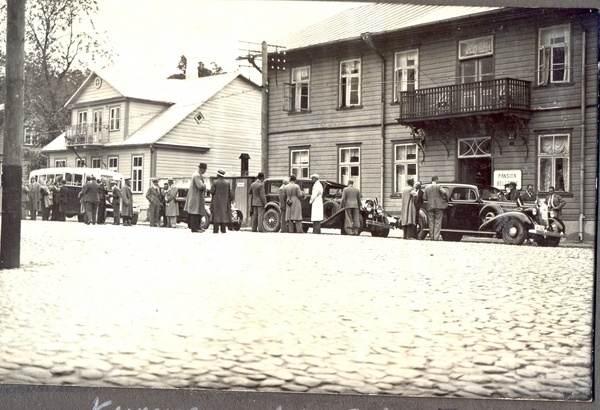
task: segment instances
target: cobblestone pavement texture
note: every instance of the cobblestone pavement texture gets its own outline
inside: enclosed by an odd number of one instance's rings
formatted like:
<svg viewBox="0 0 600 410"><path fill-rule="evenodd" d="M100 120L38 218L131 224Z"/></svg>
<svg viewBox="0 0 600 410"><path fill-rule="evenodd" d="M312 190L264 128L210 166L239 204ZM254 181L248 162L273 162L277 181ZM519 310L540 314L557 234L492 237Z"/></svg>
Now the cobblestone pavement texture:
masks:
<svg viewBox="0 0 600 410"><path fill-rule="evenodd" d="M592 345L594 253L593 247L540 248L536 246L510 246L499 243L407 241L396 238L351 237L335 234L266 234L242 232L192 234L188 229L175 229L24 221L22 225L21 269L0 271L0 383L63 385L224 389L323 393L374 394L426 397L522 398L572 400L590 400L592 389Z"/></svg>

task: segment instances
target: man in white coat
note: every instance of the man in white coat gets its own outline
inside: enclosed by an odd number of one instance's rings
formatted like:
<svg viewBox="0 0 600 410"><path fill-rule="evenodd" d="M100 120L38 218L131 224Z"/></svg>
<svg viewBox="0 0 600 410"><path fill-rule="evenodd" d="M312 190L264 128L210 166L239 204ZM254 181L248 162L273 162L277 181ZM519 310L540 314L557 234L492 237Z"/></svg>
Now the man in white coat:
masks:
<svg viewBox="0 0 600 410"><path fill-rule="evenodd" d="M313 234L321 234L321 223L323 219L323 187L319 180L319 175L314 173L311 177L313 183L310 201L311 205L311 220L313 224Z"/></svg>

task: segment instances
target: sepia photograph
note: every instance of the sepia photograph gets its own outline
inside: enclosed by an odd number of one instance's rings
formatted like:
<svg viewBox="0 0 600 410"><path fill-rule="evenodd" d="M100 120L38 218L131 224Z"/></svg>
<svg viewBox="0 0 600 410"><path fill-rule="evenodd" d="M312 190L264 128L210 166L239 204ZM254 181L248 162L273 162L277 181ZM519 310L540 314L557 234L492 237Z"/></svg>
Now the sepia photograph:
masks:
<svg viewBox="0 0 600 410"><path fill-rule="evenodd" d="M2 166L0 240L0 404L11 409L287 409L512 408L589 409L596 400L595 343L600 19L597 6L517 2L217 0L8 0L0 6L2 18L0 61L0 162Z"/></svg>

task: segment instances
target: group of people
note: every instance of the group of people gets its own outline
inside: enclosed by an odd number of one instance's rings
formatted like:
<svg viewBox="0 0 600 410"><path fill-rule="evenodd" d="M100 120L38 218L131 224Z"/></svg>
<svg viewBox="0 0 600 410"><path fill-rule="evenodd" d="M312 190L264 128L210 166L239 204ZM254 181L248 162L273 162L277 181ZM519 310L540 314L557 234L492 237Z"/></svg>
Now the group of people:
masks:
<svg viewBox="0 0 600 410"><path fill-rule="evenodd" d="M177 227L177 218L179 215L179 208L176 201L178 190L173 178L169 178L167 183L164 183L162 188L158 185L159 180L153 177L151 186L148 189L145 196L149 203L148 215L149 222L151 227L156 227L160 226L175 228ZM161 225L161 219L163 220L163 224Z"/></svg>
<svg viewBox="0 0 600 410"><path fill-rule="evenodd" d="M106 215L106 203L107 199L111 202L113 209L113 225L121 225L121 217L123 220L123 226L132 226L133 210L133 196L131 186L131 178L125 178L123 186L119 188L117 180L110 180L110 188L107 188L106 180L102 179L99 183L94 175L86 177L86 181L78 195L81 206L81 212L84 213L84 223L88 225L104 224Z"/></svg>
<svg viewBox="0 0 600 410"><path fill-rule="evenodd" d="M36 178L31 178L29 183L24 182L22 185L21 206L21 219L25 220L28 216L32 220L36 220L38 215L41 215L42 220L65 221L66 219L67 191L64 180L55 181L52 179L45 180L41 178L38 182Z"/></svg>
<svg viewBox="0 0 600 410"><path fill-rule="evenodd" d="M441 239L441 227L444 210L448 207L449 192L446 188L438 184L438 176L433 176L429 185L422 189L421 183L411 178L407 180L407 185L402 191L402 210L401 217L404 239L418 239L416 228L420 210L425 200L428 200L425 204L429 219L429 239L436 241ZM504 200L513 201L519 207L524 207L526 202L535 202L539 196L533 191L533 187L530 183L522 193L518 191L516 182L509 182L505 186ZM550 186L546 198L549 210L553 210L558 218L566 202L560 195L555 193L555 188Z"/></svg>

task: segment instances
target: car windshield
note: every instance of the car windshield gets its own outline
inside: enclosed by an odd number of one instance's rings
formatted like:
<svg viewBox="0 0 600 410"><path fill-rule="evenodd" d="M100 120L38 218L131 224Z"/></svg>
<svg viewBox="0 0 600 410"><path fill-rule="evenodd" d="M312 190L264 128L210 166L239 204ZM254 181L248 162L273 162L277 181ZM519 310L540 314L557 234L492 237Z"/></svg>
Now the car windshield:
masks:
<svg viewBox="0 0 600 410"><path fill-rule="evenodd" d="M483 187L479 187L479 191L480 197L483 200L489 200L494 201L503 200L504 198L504 193L499 189L495 187L491 186L481 186Z"/></svg>

